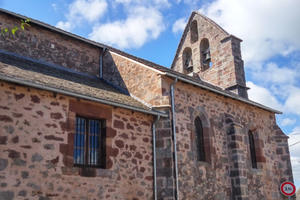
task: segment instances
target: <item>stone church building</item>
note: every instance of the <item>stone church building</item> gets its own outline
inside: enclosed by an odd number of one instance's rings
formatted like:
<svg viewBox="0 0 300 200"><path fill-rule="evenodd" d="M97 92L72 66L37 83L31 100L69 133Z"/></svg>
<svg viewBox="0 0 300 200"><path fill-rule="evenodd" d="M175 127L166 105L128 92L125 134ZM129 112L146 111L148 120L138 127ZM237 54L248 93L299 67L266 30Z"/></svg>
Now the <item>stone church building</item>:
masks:
<svg viewBox="0 0 300 200"><path fill-rule="evenodd" d="M231 35L211 20L197 12L192 12L179 44L171 68L167 68L116 49L78 36L33 19L30 22L30 26L13 34L0 35L0 199L10 200L14 199L45 200L53 199L108 200L279 200L287 199L280 193L279 186L284 181L293 181L287 137L277 125L275 115L281 112L248 99L243 62L240 49L241 39ZM12 28L20 23L26 17L1 9L0 14L0 28Z"/></svg>

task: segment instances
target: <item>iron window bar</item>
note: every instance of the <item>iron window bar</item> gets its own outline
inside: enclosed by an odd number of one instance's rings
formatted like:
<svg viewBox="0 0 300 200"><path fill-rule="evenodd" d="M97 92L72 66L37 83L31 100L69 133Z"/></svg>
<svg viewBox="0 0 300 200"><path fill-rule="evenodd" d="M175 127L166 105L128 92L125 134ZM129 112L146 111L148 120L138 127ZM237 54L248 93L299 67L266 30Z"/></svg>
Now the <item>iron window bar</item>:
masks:
<svg viewBox="0 0 300 200"><path fill-rule="evenodd" d="M76 128L74 138L74 166L77 167L105 168L105 120L91 119L78 116L76 118Z"/></svg>

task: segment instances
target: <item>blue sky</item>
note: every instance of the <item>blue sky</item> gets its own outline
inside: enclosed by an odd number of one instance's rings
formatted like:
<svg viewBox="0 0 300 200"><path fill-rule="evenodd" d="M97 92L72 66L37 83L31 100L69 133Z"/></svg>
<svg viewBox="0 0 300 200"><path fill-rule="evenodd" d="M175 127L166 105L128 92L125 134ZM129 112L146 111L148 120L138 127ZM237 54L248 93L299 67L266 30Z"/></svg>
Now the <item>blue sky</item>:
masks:
<svg viewBox="0 0 300 200"><path fill-rule="evenodd" d="M294 144L300 141L300 14L299 10L300 6L300 0L202 0L108 0L45 0L41 1L33 0L0 0L0 7L50 24L82 36L123 50L134 55L144 58L167 67L171 65L178 44L184 27L192 10L197 10L214 20L230 33L242 39L242 54L245 64L247 84L250 88L249 95L251 99L273 108L283 111L284 114L277 116L277 121L284 132L290 136L290 147L295 183L300 188L300 144Z"/></svg>

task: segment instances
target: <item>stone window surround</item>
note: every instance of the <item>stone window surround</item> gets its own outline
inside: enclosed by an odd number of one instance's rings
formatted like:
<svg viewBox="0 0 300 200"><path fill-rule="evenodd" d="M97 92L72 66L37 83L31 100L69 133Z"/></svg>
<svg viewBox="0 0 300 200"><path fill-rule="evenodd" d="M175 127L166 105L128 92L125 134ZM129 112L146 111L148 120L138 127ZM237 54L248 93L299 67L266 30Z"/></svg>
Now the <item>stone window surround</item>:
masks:
<svg viewBox="0 0 300 200"><path fill-rule="evenodd" d="M84 141L83 149L84 149L85 153L84 155L80 155L80 158L83 158L84 163L78 163L74 162L74 166L78 167L85 168L89 165L89 167L101 168L105 168L105 161L106 163L105 156L106 158L105 151L105 136L106 130L105 126L106 120L97 118L97 119L93 118L89 118L77 115L76 118L76 128L78 125L77 123L79 119L83 119L85 121L84 136L85 134L86 138ZM98 130L98 144L98 148L92 147L95 148L94 153L97 152L97 156L96 154L92 154L95 159L97 160L97 165L96 163L92 163L88 164L88 152L92 151L90 149L89 151L90 145L90 131L89 131L91 127L89 123L91 119L92 120L98 121L99 125ZM78 133L81 131L75 131L74 137L75 135L75 141L76 139L76 134L80 135L83 133ZM75 152L76 145L74 145L74 150ZM95 138L95 135L91 137ZM83 127L81 126L79 122L79 126ZM79 141L81 140L80 138Z"/></svg>
<svg viewBox="0 0 300 200"><path fill-rule="evenodd" d="M112 147L112 138L116 135L116 131L112 127L112 107L99 104L91 103L78 100L69 100L69 106L68 115L66 125L66 132L68 136L67 144L60 144L60 151L63 155L63 162L64 166L62 169L62 173L65 175L78 175L82 176L91 177L102 176L103 171L105 176L105 171L109 170L113 166L112 158L117 154ZM105 169L91 168L74 167L73 153L74 143L74 139L76 119L76 115L85 116L83 117L91 118L106 119L106 140L105 138L106 148Z"/></svg>
<svg viewBox="0 0 300 200"><path fill-rule="evenodd" d="M206 161L206 154L205 147L204 136L203 131L202 122L199 116L197 116L194 122L195 130L195 135L194 133L195 139L195 140L196 146L195 144L197 151L196 149L197 160L200 161Z"/></svg>
<svg viewBox="0 0 300 200"><path fill-rule="evenodd" d="M256 172L263 168L263 164L267 163L266 162L266 157L265 159L263 148L264 150L264 144L262 140L260 139L259 134L259 128L254 126L254 125L251 124L247 126L245 130L248 136L249 131L252 132L254 139L255 152L256 158L257 168L252 168L251 160L251 156L249 138L247 141L247 155L247 162L249 162L249 165L252 170L249 170L255 172Z"/></svg>
<svg viewBox="0 0 300 200"><path fill-rule="evenodd" d="M253 131L249 131L248 133L249 143L248 142L249 146L250 155L252 166L252 168L257 168L257 166L256 153L255 148L256 144L255 146L254 136L252 132Z"/></svg>
<svg viewBox="0 0 300 200"><path fill-rule="evenodd" d="M192 132L190 136L192 138L190 138L192 142L191 146L192 150L194 153L194 159L197 160L197 163L204 163L211 164L211 130L209 121L207 116L205 112L204 111L200 111L200 109L198 109L193 113L192 122ZM200 161L198 160L198 156L196 155L197 151L196 143L195 138L196 140L196 133L195 126L194 122L197 117L199 117L202 123L203 132L204 146L205 157L205 161Z"/></svg>

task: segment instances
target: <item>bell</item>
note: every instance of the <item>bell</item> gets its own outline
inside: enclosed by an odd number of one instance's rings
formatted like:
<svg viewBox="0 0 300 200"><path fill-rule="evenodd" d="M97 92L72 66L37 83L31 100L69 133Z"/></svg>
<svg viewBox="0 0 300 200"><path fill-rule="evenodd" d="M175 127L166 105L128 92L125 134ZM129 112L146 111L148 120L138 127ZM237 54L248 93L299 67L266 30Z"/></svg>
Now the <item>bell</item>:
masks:
<svg viewBox="0 0 300 200"><path fill-rule="evenodd" d="M189 65L186 69L187 72L193 72L193 66L191 65Z"/></svg>
<svg viewBox="0 0 300 200"><path fill-rule="evenodd" d="M209 48L207 49L203 52L204 56L204 62L210 62L211 58L210 53L210 49Z"/></svg>
<svg viewBox="0 0 300 200"><path fill-rule="evenodd" d="M210 53L208 53L207 55L206 53L205 60L207 62L211 60Z"/></svg>
<svg viewBox="0 0 300 200"><path fill-rule="evenodd" d="M188 57L185 62L185 67L188 68L190 68L188 67L192 65L192 61L191 57Z"/></svg>

